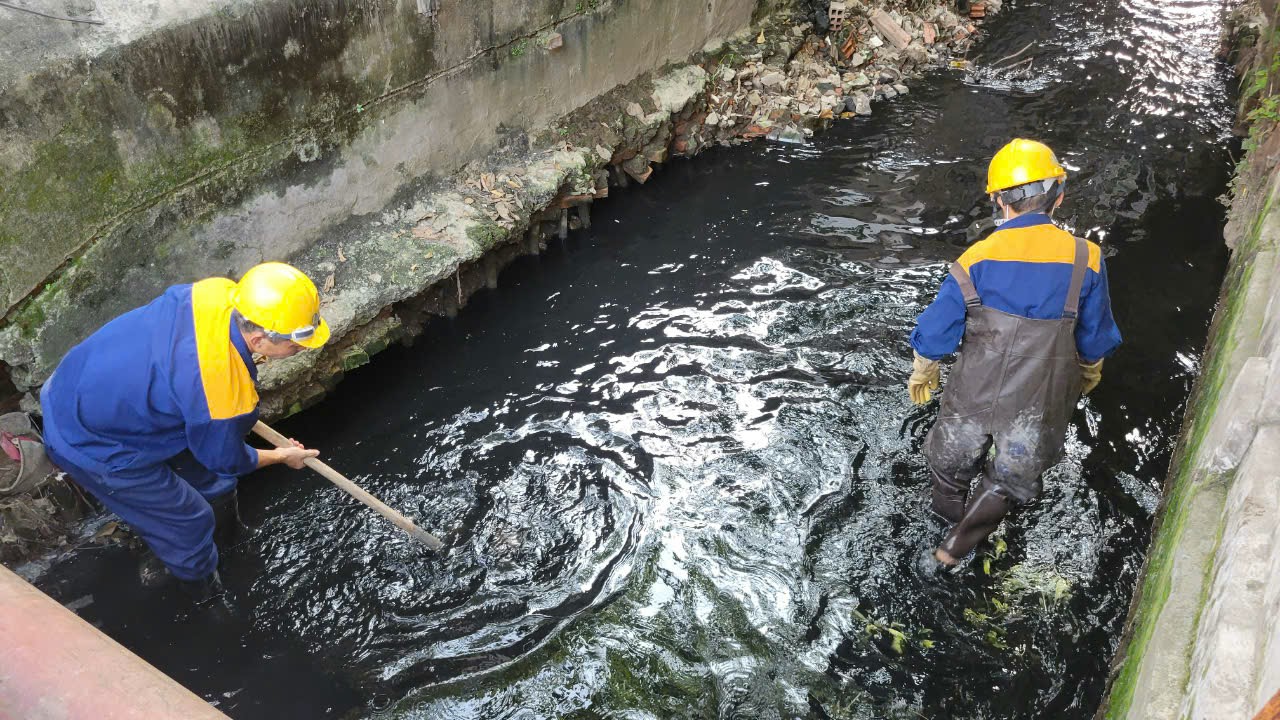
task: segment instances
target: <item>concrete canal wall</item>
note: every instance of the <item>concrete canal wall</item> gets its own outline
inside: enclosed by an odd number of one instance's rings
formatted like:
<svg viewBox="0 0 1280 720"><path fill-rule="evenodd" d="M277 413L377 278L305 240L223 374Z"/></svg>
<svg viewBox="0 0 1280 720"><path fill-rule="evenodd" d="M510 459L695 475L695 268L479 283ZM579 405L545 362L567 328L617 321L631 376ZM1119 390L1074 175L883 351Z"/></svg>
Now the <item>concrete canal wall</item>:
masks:
<svg viewBox="0 0 1280 720"><path fill-rule="evenodd" d="M1132 602L1125 642L1114 664L1110 697L1099 718L1154 720L1250 718L1280 689L1280 492L1280 93L1280 21L1273 1L1239 11L1242 124L1247 130L1246 153L1238 168L1225 238L1233 253L1215 314L1202 370L1185 418L1182 437L1169 475L1142 582Z"/></svg>

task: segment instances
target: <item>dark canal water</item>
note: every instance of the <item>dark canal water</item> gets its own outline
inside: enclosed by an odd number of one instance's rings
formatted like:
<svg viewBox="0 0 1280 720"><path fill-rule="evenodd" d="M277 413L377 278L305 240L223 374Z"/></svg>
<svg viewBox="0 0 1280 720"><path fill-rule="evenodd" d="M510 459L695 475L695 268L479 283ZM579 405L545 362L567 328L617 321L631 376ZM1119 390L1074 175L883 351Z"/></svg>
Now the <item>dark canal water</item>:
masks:
<svg viewBox="0 0 1280 720"><path fill-rule="evenodd" d="M451 552L435 558L314 476L280 471L245 479L241 501L259 533L227 554L225 575L241 617L220 623L185 608L171 590L144 591L135 584L133 555L122 549L88 549L44 573L42 587L237 718L319 717L492 718L1089 718L1100 701L1224 268L1220 205L1231 165L1229 73L1214 60L1224 7L1216 1L1015 2L989 28L973 72L938 71L866 120L843 122L805 147L749 145L670 164L652 180L595 207L593 228L512 267L454 321L436 323L414 348L388 351L346 380L332 398L284 427L392 504L448 536ZM1072 170L1061 219L1068 228L1105 242L1116 314L1127 341L1074 419L1066 461L1049 474L1041 502L1013 518L964 573L929 578L918 562L942 531L926 510L928 477L919 447L937 409L912 407L903 386L911 365L907 334L986 207L981 191L987 158L1014 135L1049 141ZM1029 43L1030 65L992 69Z"/></svg>

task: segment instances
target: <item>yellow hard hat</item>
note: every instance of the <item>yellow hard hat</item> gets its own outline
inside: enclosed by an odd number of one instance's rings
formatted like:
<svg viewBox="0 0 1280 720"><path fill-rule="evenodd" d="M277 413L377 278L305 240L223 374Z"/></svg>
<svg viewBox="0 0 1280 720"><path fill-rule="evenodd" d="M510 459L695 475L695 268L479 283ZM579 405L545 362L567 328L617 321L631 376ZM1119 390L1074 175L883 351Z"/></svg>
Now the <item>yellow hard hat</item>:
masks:
<svg viewBox="0 0 1280 720"><path fill-rule="evenodd" d="M1013 140L998 151L991 161L989 167L986 193L990 194L1034 182L1057 178L1061 182L1065 180L1066 172L1051 149L1047 145L1033 140L1019 138Z"/></svg>
<svg viewBox="0 0 1280 720"><path fill-rule="evenodd" d="M315 285L304 273L289 265L277 262L268 262L253 267L243 275L232 294L232 305L244 318L264 328L273 335L288 339L306 348L320 348L330 337L329 327L319 314L319 294Z"/></svg>

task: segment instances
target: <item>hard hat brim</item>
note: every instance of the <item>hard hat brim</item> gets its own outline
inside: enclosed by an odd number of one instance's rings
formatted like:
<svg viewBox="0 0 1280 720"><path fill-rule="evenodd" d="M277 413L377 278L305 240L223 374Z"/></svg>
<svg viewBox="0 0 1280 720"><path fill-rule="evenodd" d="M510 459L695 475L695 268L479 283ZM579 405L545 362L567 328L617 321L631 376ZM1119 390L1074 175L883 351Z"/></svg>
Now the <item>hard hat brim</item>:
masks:
<svg viewBox="0 0 1280 720"><path fill-rule="evenodd" d="M326 321L321 317L319 324L316 328L314 334L307 338L299 340L292 340L297 344L305 348L312 349L318 348L326 344L330 337L330 330Z"/></svg>

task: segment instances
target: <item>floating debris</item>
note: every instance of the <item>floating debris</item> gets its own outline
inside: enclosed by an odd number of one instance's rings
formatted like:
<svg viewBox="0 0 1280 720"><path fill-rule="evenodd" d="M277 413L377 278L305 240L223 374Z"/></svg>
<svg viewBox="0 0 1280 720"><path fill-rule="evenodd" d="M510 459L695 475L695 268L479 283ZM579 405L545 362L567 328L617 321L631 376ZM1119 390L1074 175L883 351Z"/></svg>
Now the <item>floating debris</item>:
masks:
<svg viewBox="0 0 1280 720"><path fill-rule="evenodd" d="M776 126L768 132L767 139L777 142L804 145L806 141L805 133L799 129L792 126Z"/></svg>

